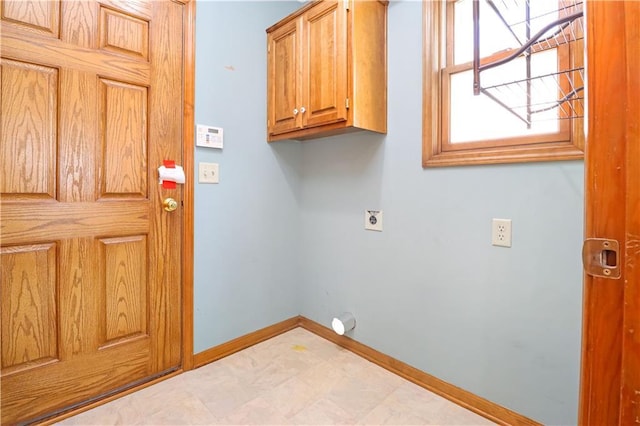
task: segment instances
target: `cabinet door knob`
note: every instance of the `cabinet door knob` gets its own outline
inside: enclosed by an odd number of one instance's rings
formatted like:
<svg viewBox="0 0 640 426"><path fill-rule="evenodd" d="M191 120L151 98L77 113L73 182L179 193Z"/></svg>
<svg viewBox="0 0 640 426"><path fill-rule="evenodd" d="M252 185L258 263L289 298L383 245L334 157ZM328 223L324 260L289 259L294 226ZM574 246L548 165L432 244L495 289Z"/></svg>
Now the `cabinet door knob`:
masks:
<svg viewBox="0 0 640 426"><path fill-rule="evenodd" d="M293 112L294 116L298 114L299 110L298 112L298 109L294 109Z"/></svg>
<svg viewBox="0 0 640 426"><path fill-rule="evenodd" d="M301 113L305 113L306 109L305 107L301 107L300 111Z"/></svg>

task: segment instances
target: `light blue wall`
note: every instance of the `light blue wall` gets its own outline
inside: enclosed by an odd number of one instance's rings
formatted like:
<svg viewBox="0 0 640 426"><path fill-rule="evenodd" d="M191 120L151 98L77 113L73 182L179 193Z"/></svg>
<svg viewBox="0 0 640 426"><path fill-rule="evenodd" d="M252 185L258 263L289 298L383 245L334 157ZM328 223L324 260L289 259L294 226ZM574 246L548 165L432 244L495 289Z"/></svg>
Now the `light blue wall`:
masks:
<svg viewBox="0 0 640 426"><path fill-rule="evenodd" d="M195 184L194 343L196 353L253 331L299 314L298 288L299 284L299 216L297 200L301 181L296 171L300 148L298 143L286 143L270 146L266 142L266 28L300 5L283 2L220 2L198 1L196 8L196 123L224 127L225 146L222 151L197 147L195 155L196 175L198 162L214 162L220 165L220 184Z"/></svg>
<svg viewBox="0 0 640 426"><path fill-rule="evenodd" d="M196 121L225 127L225 151L197 149L196 161L220 162L221 185L196 185L195 348L198 352L299 313L328 326L333 315L346 310L354 312L358 322L352 336L365 344L492 401L547 424L576 424L580 346L582 272L579 257L583 225L583 163L570 162L426 169L421 168L421 2L393 0L389 7L388 135L361 133L306 142L265 143L265 28L301 5L296 2L198 2L197 18ZM492 217L513 219L513 247L509 249L490 246L490 230ZM384 232L363 231L364 209L384 209Z"/></svg>
<svg viewBox="0 0 640 426"><path fill-rule="evenodd" d="M301 181L302 315L329 326L332 316L346 310L354 313L357 323L353 338L451 383L546 424L576 424L580 355L582 278L580 254L583 231L583 162L571 162L422 169L421 162L421 3L410 1L393 2L389 6L388 133L385 137L369 134L355 134L303 143L302 148ZM509 249L491 246L491 218L513 219L513 247ZM364 209L383 209L385 230L381 233L363 230Z"/></svg>

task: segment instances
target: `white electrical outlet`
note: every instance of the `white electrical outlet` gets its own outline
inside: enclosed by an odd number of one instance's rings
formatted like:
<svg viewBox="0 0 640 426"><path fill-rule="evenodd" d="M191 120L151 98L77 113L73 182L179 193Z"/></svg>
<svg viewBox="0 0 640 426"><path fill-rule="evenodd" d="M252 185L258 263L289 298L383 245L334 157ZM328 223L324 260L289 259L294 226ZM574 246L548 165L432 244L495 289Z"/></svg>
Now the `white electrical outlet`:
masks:
<svg viewBox="0 0 640 426"><path fill-rule="evenodd" d="M211 163L199 162L199 168L198 183L211 183L215 184L219 183L219 165L216 163Z"/></svg>
<svg viewBox="0 0 640 426"><path fill-rule="evenodd" d="M492 221L492 245L497 246L507 247L511 247L512 236L511 219L498 219L494 218Z"/></svg>
<svg viewBox="0 0 640 426"><path fill-rule="evenodd" d="M365 230L382 231L383 229L383 212L375 210L365 210L365 219L364 217L365 225Z"/></svg>

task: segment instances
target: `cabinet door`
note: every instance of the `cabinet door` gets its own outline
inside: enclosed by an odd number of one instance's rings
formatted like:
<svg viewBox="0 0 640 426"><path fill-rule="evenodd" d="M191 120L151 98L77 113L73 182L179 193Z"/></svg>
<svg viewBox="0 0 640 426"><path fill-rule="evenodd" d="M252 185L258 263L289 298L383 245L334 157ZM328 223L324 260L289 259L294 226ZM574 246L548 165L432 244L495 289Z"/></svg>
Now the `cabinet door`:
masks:
<svg viewBox="0 0 640 426"><path fill-rule="evenodd" d="M298 129L302 127L299 101L301 96L300 77L300 20L294 20L269 34L268 41L268 95L269 103L268 130L269 134L278 134Z"/></svg>
<svg viewBox="0 0 640 426"><path fill-rule="evenodd" d="M310 10L303 16L304 34L304 48L302 49L304 65L303 70L303 90L302 105L306 111L302 114L304 126L314 126L346 120L347 114L346 102L347 96L347 12L342 1L326 0Z"/></svg>

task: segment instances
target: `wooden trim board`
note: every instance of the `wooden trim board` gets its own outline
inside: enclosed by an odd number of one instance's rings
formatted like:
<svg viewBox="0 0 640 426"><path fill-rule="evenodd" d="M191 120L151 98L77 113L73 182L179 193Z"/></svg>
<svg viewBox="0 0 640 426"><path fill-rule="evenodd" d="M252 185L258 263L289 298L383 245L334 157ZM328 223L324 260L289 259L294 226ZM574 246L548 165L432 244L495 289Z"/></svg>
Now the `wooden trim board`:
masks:
<svg viewBox="0 0 640 426"><path fill-rule="evenodd" d="M188 178L183 189L182 258L182 370L187 371L193 368L193 350L194 276L194 267L193 263L194 253L194 184L193 180L194 160L194 127L195 123L194 114L195 90L195 24L196 0L191 0L185 5L184 22L184 41L183 62L184 66L183 121L183 167Z"/></svg>
<svg viewBox="0 0 640 426"><path fill-rule="evenodd" d="M616 257L616 264L622 274L618 280L584 273L583 296L582 350L578 425L636 425L640 416L640 341L638 337L640 276L640 252L638 248L640 195L638 191L639 131L640 106L638 102L640 66L637 53L640 46L640 3L636 1L585 1L587 56L587 81L588 139L584 170L585 239L604 238L619 241L620 249Z"/></svg>
<svg viewBox="0 0 640 426"><path fill-rule="evenodd" d="M258 330L198 353L193 356L194 366L196 368L233 354L261 342L269 339L298 327L300 322L300 317L294 317L275 324Z"/></svg>
<svg viewBox="0 0 640 426"><path fill-rule="evenodd" d="M540 425L540 423L444 381L396 359L382 353L370 347L345 336L338 335L328 328L307 318L299 316L299 326L354 353L393 373L451 401L492 421L502 425Z"/></svg>

